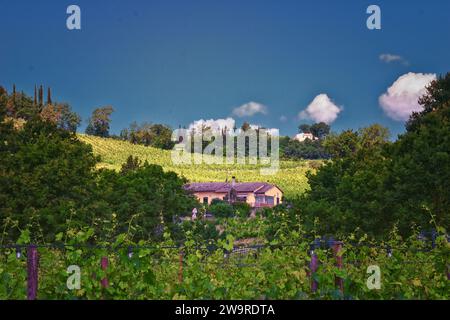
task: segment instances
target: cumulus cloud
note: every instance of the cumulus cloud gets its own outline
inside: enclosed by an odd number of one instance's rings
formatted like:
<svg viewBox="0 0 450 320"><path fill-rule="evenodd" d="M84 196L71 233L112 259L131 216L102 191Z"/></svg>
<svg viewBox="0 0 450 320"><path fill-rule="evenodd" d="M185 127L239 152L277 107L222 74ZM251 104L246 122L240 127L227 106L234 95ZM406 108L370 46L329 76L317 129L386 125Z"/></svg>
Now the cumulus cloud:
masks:
<svg viewBox="0 0 450 320"><path fill-rule="evenodd" d="M232 131L235 125L235 121L233 118L229 117L225 119L212 119L206 120L202 119L195 121L194 122L190 124L188 128L189 132L200 133L202 132L202 128L204 128L209 127L212 132L220 132L223 130Z"/></svg>
<svg viewBox="0 0 450 320"><path fill-rule="evenodd" d="M338 115L344 108L338 106L330 100L327 94L318 94L313 100L304 110L299 113L299 119L310 119L316 122L323 122L329 124L335 121Z"/></svg>
<svg viewBox="0 0 450 320"><path fill-rule="evenodd" d="M407 65L409 64L407 60L405 60L402 56L388 53L384 53L386 54L381 54L379 57L380 60L386 63L397 62Z"/></svg>
<svg viewBox="0 0 450 320"><path fill-rule="evenodd" d="M391 118L398 121L406 121L413 112L421 111L422 109L418 102L419 97L423 95L426 91L426 87L431 81L436 79L436 74L432 74L414 73L410 72L401 76L388 88L386 92L379 97L379 104L387 115Z"/></svg>
<svg viewBox="0 0 450 320"><path fill-rule="evenodd" d="M268 110L267 106L264 105L256 102L251 101L238 107L233 109L233 115L235 115L239 117L252 116L258 113L265 114L267 114Z"/></svg>

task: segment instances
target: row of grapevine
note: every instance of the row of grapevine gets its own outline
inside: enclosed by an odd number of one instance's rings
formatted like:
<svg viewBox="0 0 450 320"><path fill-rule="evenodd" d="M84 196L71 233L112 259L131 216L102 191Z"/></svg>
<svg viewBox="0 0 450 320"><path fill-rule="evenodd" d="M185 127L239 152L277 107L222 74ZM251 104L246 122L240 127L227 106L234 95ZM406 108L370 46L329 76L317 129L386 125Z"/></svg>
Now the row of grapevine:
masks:
<svg viewBox="0 0 450 320"><path fill-rule="evenodd" d="M188 240L179 248L169 239L157 245L142 243L135 244L127 242L124 235L115 243L99 247L82 244L70 244L59 247L46 246L38 248L39 256L39 275L37 299L261 299L448 299L450 291L448 276L449 245L445 237L438 237L433 248L426 242L410 239L405 241L393 240L388 243L390 251L386 250L386 244L374 245L345 241L339 254L343 261L341 268L336 265L336 256L328 246L316 247L313 253L318 259L318 269L311 272L311 242L294 233L289 244L276 242L268 243L260 247L250 247L245 254L233 254L233 237L207 244ZM0 256L0 299L26 299L26 291L27 269L26 250L18 257L17 248L2 248ZM71 274L67 269L71 264L80 268L80 287L70 291L68 287ZM381 276L379 289L370 288L367 283L371 274L367 272L369 266L378 266ZM336 287L335 278L342 279L343 293ZM101 268L101 259L108 259L108 268ZM318 291L311 290L311 281L317 282ZM108 286L102 285L102 279L108 279Z"/></svg>

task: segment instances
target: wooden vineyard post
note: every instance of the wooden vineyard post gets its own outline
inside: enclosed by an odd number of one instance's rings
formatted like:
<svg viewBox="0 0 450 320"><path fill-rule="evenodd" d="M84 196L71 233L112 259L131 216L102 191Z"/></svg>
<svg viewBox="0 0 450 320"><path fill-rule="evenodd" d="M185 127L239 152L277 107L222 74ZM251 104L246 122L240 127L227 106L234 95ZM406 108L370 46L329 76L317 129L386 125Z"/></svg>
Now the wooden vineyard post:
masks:
<svg viewBox="0 0 450 320"><path fill-rule="evenodd" d="M314 293L317 291L318 287L318 283L314 278L316 272L318 268L318 259L317 255L314 251L314 249L312 249L311 252L310 270L311 284L311 292Z"/></svg>
<svg viewBox="0 0 450 320"><path fill-rule="evenodd" d="M107 257L102 257L101 260L101 266L102 270L106 271L108 267L109 262ZM107 277L105 275L105 278L101 279L101 284L102 288L106 288L110 285L109 284Z"/></svg>
<svg viewBox="0 0 450 320"><path fill-rule="evenodd" d="M180 251L179 258L179 265L178 280L179 284L182 284L183 280L183 251Z"/></svg>
<svg viewBox="0 0 450 320"><path fill-rule="evenodd" d="M37 247L32 245L27 247L27 300L34 300L37 298L38 282L38 260L39 260Z"/></svg>
<svg viewBox="0 0 450 320"><path fill-rule="evenodd" d="M336 262L336 266L339 270L343 268L343 259L341 254L340 253L342 249L342 242L336 241L335 241L333 245L333 249L334 255ZM341 277L337 276L335 278L335 284L341 293L342 295L344 292L343 280Z"/></svg>

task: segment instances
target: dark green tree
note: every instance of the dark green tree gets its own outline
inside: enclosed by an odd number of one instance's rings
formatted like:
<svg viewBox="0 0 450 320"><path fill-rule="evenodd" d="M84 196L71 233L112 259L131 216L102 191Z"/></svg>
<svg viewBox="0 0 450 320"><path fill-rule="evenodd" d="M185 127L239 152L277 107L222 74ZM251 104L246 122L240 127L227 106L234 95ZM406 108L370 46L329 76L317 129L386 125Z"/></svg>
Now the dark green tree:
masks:
<svg viewBox="0 0 450 320"><path fill-rule="evenodd" d="M142 160L141 162L138 157L133 157L131 154L127 159L127 160L123 165L122 163L121 171L120 171L122 174L126 174L131 171L134 171L140 168L142 164Z"/></svg>
<svg viewBox="0 0 450 320"><path fill-rule="evenodd" d="M307 124L300 124L298 128L300 133L310 133L311 131L310 132L311 128L311 125Z"/></svg>
<svg viewBox="0 0 450 320"><path fill-rule="evenodd" d="M314 136L319 138L320 139L324 138L325 136L329 134L330 130L330 126L327 124L323 122L313 124L310 128L310 131Z"/></svg>
<svg viewBox="0 0 450 320"><path fill-rule="evenodd" d="M7 112L8 94L6 90L6 89L1 86L0 87L0 123L3 122L4 117L5 117Z"/></svg>
<svg viewBox="0 0 450 320"><path fill-rule="evenodd" d="M159 166L146 163L144 165L134 170L127 170L121 173L117 173L109 170L103 170L100 175L99 188L105 191L102 197L110 210L117 216L118 226L117 232L129 232L132 237L136 239L160 239L162 235L161 230L167 227L169 231L173 226L174 216L183 215L191 211L194 206L198 206L196 199L184 191L183 186L187 181L180 178L174 172L166 172Z"/></svg>
<svg viewBox="0 0 450 320"><path fill-rule="evenodd" d="M86 134L102 137L109 137L109 132L111 120L111 115L114 110L112 106L106 106L104 107L98 108L93 111L92 115L89 119L88 125L86 129Z"/></svg>
<svg viewBox="0 0 450 320"><path fill-rule="evenodd" d="M406 126L407 130L392 146L390 150L392 161L389 172L395 198L391 200L392 204L401 215L403 219L416 222L423 227L435 228L435 223L446 228L450 227L450 82L450 72L444 76L440 77L429 86L426 93L419 101L423 107L423 111L412 115Z"/></svg>
<svg viewBox="0 0 450 320"><path fill-rule="evenodd" d="M29 229L32 234L34 241L43 242L52 241L57 233L66 230L69 219L75 225L82 223L89 226L91 221L89 214L101 218L101 213L86 209L95 197L95 189L94 170L97 159L93 156L91 147L79 141L75 135L65 130L58 129L55 125L36 118L27 121L23 129L19 130L14 128L12 122L0 123L0 141L5 142L0 145L0 208L0 222L2 230L8 230L8 238L14 241L22 229Z"/></svg>
<svg viewBox="0 0 450 320"><path fill-rule="evenodd" d="M319 232L328 234L349 233L358 229L373 236L380 236L391 230L394 224L398 222L397 216L393 214L386 198L389 192L387 180L387 171L389 163L386 159L385 148L389 145L387 129L379 125L374 125L367 128L363 128L356 133L345 131L341 135L333 138L334 141L345 142L333 145L333 153L338 156L321 167L316 174L308 174L310 189L298 205L310 226L317 217L320 221ZM343 150L338 149L343 144Z"/></svg>
<svg viewBox="0 0 450 320"><path fill-rule="evenodd" d="M48 86L47 97L47 103L48 105L52 104L51 92L51 88L49 87Z"/></svg>
<svg viewBox="0 0 450 320"><path fill-rule="evenodd" d="M161 124L152 124L145 122L139 125L138 123L134 122L127 129L123 129L120 134L120 139L127 140L134 144L141 144L146 146L150 146L163 149L169 150L173 148L174 144L172 140L172 130L169 126Z"/></svg>
<svg viewBox="0 0 450 320"><path fill-rule="evenodd" d="M348 157L354 155L358 147L358 133L350 129L344 131L340 134L331 134L326 137L323 143L325 150L329 153L332 158L336 159Z"/></svg>

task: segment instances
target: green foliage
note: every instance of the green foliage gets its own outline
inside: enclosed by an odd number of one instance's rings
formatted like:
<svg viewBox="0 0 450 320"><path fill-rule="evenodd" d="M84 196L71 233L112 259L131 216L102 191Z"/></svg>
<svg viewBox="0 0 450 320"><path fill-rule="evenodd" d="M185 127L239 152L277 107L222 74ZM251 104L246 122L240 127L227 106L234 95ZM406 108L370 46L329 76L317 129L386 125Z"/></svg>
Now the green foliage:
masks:
<svg viewBox="0 0 450 320"><path fill-rule="evenodd" d="M233 209L236 216L245 218L250 216L251 208L249 204L245 202L236 202L234 203L233 204Z"/></svg>
<svg viewBox="0 0 450 320"><path fill-rule="evenodd" d="M128 129L121 130L120 139L128 141L134 144L139 144L147 146L151 146L157 148L169 150L173 148L174 144L172 140L172 129L168 126L161 124L153 124L143 123L139 125L135 122L133 122Z"/></svg>
<svg viewBox="0 0 450 320"><path fill-rule="evenodd" d="M104 169L98 172L95 168L98 159L93 155L91 146L79 141L73 133L57 128L54 124L36 119L31 119L19 130L15 129L10 121L0 123L0 186L0 217L1 243L16 238L21 230L29 229L35 242L51 242L67 226L89 226L95 230L95 240L107 240L115 237L118 233L127 232L132 239L160 238L162 230L171 226L173 216L182 214L190 210L197 202L185 193L182 187L186 180L179 178L174 172L164 172L160 166L147 164L120 172Z"/></svg>
<svg viewBox="0 0 450 320"><path fill-rule="evenodd" d="M235 212L232 205L226 202L222 201L223 202L214 202L216 203L210 205L208 209L209 212L211 213L216 217L220 218L221 217L231 217L233 216Z"/></svg>
<svg viewBox="0 0 450 320"><path fill-rule="evenodd" d="M419 130L422 123L421 119L429 119L425 116L428 114L438 110L444 110L449 108L450 94L450 71L444 76L440 76L435 80L431 82L427 88L427 92L423 96L419 98L419 103L423 108L423 110L419 112L414 112L406 124L406 128L408 132L415 131Z"/></svg>
<svg viewBox="0 0 450 320"><path fill-rule="evenodd" d="M316 175L309 173L308 177L311 188L307 196L295 204L305 212L308 219L307 224L311 225L314 219L318 218L322 222L320 232L333 234L337 232L346 233L352 232L356 226L372 235L381 235L392 228L394 224L398 222L398 217L390 211L385 200L388 190L386 186L385 176L388 164L385 160L384 149L389 143L386 129L378 125L374 125L360 130L356 133L350 132L342 133L343 137L334 137L329 140L329 146L333 145L337 153L345 156L328 162L318 170ZM339 146L343 146L343 150L339 151ZM353 139L348 140L349 134ZM401 221L408 225L407 221Z"/></svg>
<svg viewBox="0 0 450 320"><path fill-rule="evenodd" d="M48 104L42 108L40 115L43 120L56 124L58 128L66 130L75 133L77 128L81 122L80 116L71 110L70 106L66 102L61 104Z"/></svg>
<svg viewBox="0 0 450 320"><path fill-rule="evenodd" d="M134 170L123 171L119 173L109 170L101 170L99 178L99 190L103 190L100 197L107 206L104 210L113 213L117 220L117 233L128 232L130 239L161 239L164 228L170 227L173 221L173 217L190 211L198 203L193 197L186 194L182 187L186 181L179 178L174 172L164 172L160 166L146 163L144 165Z"/></svg>
<svg viewBox="0 0 450 320"><path fill-rule="evenodd" d="M0 87L0 122L4 122L3 121L6 115L7 110L6 108L8 100L8 95L6 89L4 89L1 85Z"/></svg>
<svg viewBox="0 0 450 320"><path fill-rule="evenodd" d="M89 200L95 188L93 177L96 160L91 151L91 147L79 141L76 136L64 130L57 129L54 125L37 120L28 120L22 130L16 131L10 123L0 123L0 156L1 160L0 165L0 222L3 230L7 230L10 237L16 237L20 229L29 228L35 237L39 238L43 241L53 239L54 235L59 232L71 215L80 220L87 212L81 209L91 202Z"/></svg>
<svg viewBox="0 0 450 320"><path fill-rule="evenodd" d="M310 133L311 131L311 125L307 124L301 124L300 126L299 124L298 130L299 128L299 132L306 133Z"/></svg>
<svg viewBox="0 0 450 320"><path fill-rule="evenodd" d="M149 242L133 242L125 235L121 235L114 241L109 243L110 249L79 247L92 239L93 230L87 229L80 230L70 229L62 236L68 242L65 250L49 248L39 248L39 282L38 299L129 299L133 300L162 299L384 299L432 299L449 300L447 266L450 247L443 234L437 238L435 248L431 250L427 244L414 237L402 240L394 230L389 239L382 243L368 243L365 237L357 238L353 236L343 239L344 245L341 255L343 259L343 269L335 267L336 261L331 249L324 245L314 250L320 262L318 270L312 276L318 283L318 290L315 294L310 290L311 279L309 275L310 245L301 231L280 234L282 237L253 253L241 255L226 255L232 248L236 238L231 231L224 239L199 245L190 232L186 232L187 238L182 248L177 248L167 234L159 245ZM26 299L26 258L17 259L14 250L5 249L0 255L0 299ZM381 271L381 289L369 290L366 284L369 275L366 268L371 265L378 265ZM81 282L79 289L69 290L66 285L69 275L66 268L70 265L80 266ZM337 291L335 283L336 275L344 279L344 295ZM108 257L109 265L105 271L100 268L101 257ZM108 278L108 288L101 288L101 278ZM289 238L291 246L281 246L283 238ZM386 246L393 248L392 256L387 256ZM182 259L181 282L180 277L180 255ZM135 247L130 257L129 246Z"/></svg>
<svg viewBox="0 0 450 320"><path fill-rule="evenodd" d="M327 159L329 156L323 146L321 140L316 140L312 141L309 139L305 139L307 140L301 142L297 140L293 139L289 139L284 145L282 154L284 158L289 159Z"/></svg>
<svg viewBox="0 0 450 320"><path fill-rule="evenodd" d="M320 138L318 139L323 139L325 136L329 134L330 130L330 126L327 124L323 122L319 122L312 125L309 129L309 130L313 135L314 136Z"/></svg>
<svg viewBox="0 0 450 320"><path fill-rule="evenodd" d="M102 137L109 137L109 132L111 119L111 115L114 111L113 106L104 106L106 107L97 108L92 112L92 116L89 118L89 122L86 130L86 134Z"/></svg>
<svg viewBox="0 0 450 320"><path fill-rule="evenodd" d="M47 104L44 105L41 96L43 95L41 86L39 90L39 94L40 98L38 103L36 97L34 100L23 92L17 93L14 86L13 92L9 95L3 87L0 87L0 120L3 117L8 117L8 119L12 119L16 126L20 123L28 121L39 117L44 120L55 124L58 128L70 131L71 132L75 132L81 121L81 119L79 115L71 110L70 106L66 103L51 103L50 90Z"/></svg>
<svg viewBox="0 0 450 320"><path fill-rule="evenodd" d="M133 157L131 154L127 159L127 161L123 164L122 165L120 172L123 174L125 174L129 172L130 171L134 171L140 168L142 164L138 157Z"/></svg>
<svg viewBox="0 0 450 320"><path fill-rule="evenodd" d="M354 155L357 150L358 146L358 133L350 129L344 131L340 134L332 134L328 135L324 141L324 148L330 155L334 159L339 159L347 157Z"/></svg>

